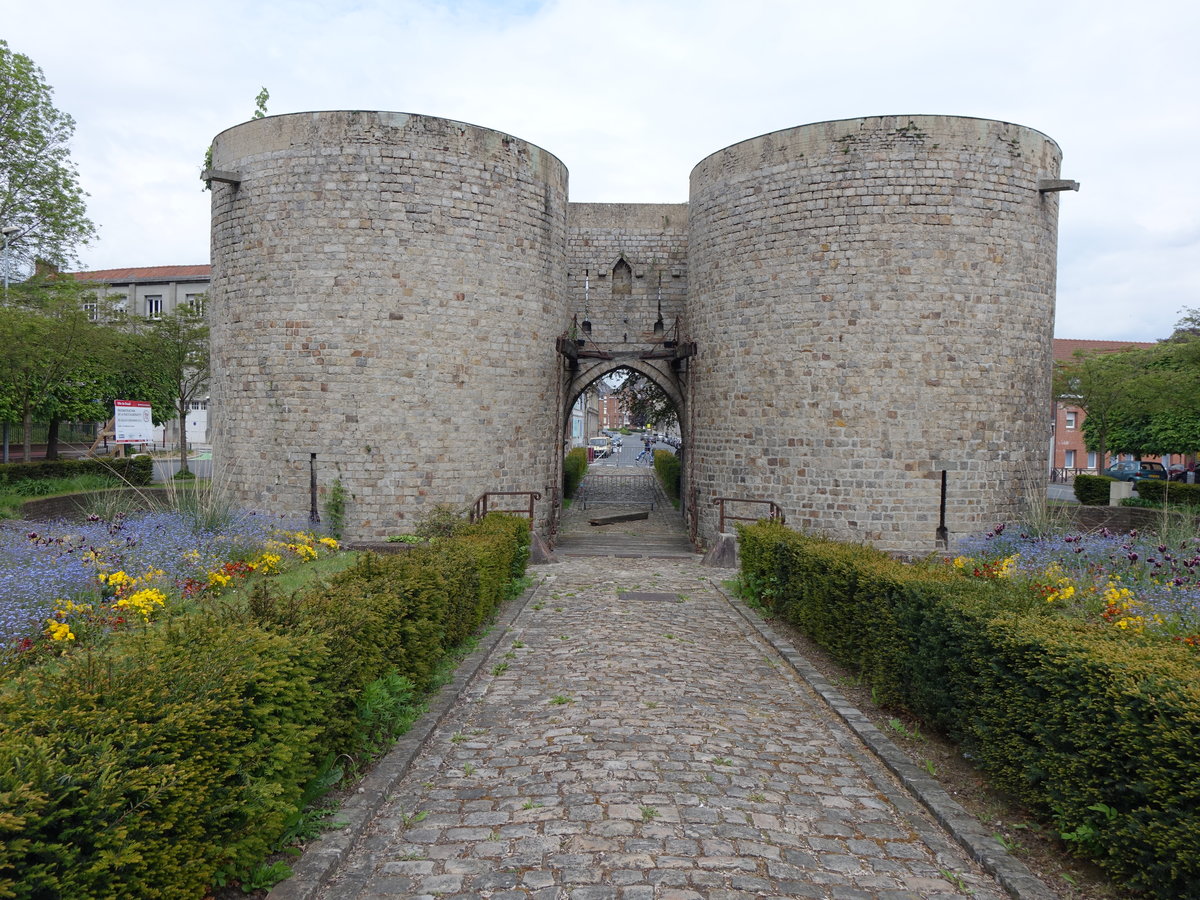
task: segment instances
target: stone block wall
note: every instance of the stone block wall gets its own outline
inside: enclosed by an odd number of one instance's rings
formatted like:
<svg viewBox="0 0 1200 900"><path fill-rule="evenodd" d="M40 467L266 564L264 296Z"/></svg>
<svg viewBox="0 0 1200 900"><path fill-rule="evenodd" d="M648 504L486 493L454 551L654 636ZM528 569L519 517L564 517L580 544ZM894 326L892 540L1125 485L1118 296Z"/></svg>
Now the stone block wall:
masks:
<svg viewBox="0 0 1200 900"><path fill-rule="evenodd" d="M660 297L665 328L684 315L687 295L688 204L609 204L569 203L568 212L567 262L569 274L567 300L582 322L585 309L593 327L593 339L599 348L620 350L647 347L654 339L653 326L657 316ZM621 291L621 274L614 279L614 269L621 258L629 262L628 294Z"/></svg>
<svg viewBox="0 0 1200 900"><path fill-rule="evenodd" d="M933 551L939 522L940 472L948 470L947 524L952 537L1016 514L1033 492L1044 492L1056 257L1057 195L1038 193L1037 180L1059 176L1058 146L1036 130L980 119L923 116L855 119L804 126L733 145L701 161L691 175L688 320L700 352L693 364L690 471L703 536L717 529L711 497L733 495L775 500L784 506L790 524L908 554Z"/></svg>
<svg viewBox="0 0 1200 900"><path fill-rule="evenodd" d="M864 118L814 124L762 136L718 151L695 166L689 204L569 204L566 169L554 156L508 135L445 119L382 112L322 112L263 118L227 130L215 139L213 165L239 183L213 182L211 329L214 463L240 503L290 516L308 513L312 470L323 493L339 478L349 495L346 537L363 542L407 530L436 503L467 504L483 491L540 491L534 527L551 533L561 476L562 430L573 394L614 364L589 358L572 370L554 346L575 317L592 321L592 347L636 355L651 344L659 296L667 329L679 318L698 355L637 364L670 385L683 417L686 505L702 542L715 535L717 495L780 502L791 524L913 555L935 549L942 471L948 472L947 523L951 538L1013 516L1045 486L1058 195L1038 192L1038 180L1058 177L1060 154L1054 142L1032 129L996 121L938 116Z"/></svg>
<svg viewBox="0 0 1200 900"><path fill-rule="evenodd" d="M214 462L239 501L254 507L292 514L309 511L310 465L315 465L321 495L339 478L348 493L347 537L359 540L405 532L436 503L467 504L485 490L535 490L543 493L537 519L545 523L558 478L553 440L560 369L553 342L569 318L564 305L567 173L555 156L506 134L438 118L378 112L321 112L262 118L225 131L214 142L213 167L238 174L240 185L213 183L211 330Z"/></svg>

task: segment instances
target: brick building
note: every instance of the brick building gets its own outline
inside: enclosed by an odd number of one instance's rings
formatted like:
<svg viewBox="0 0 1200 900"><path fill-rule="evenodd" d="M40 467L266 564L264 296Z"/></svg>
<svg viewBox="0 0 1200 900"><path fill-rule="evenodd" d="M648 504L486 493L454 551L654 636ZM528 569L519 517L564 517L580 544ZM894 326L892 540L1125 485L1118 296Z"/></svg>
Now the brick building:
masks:
<svg viewBox="0 0 1200 900"><path fill-rule="evenodd" d="M1095 474L1108 465L1100 466L1095 452L1086 449L1082 427L1087 415L1081 407L1068 401L1055 401L1050 454L1052 476L1058 479L1068 479L1075 474L1084 473ZM1056 365L1074 362L1077 353L1084 355L1117 352L1134 348L1143 348L1153 346L1153 342L1060 339L1053 340L1053 358Z"/></svg>

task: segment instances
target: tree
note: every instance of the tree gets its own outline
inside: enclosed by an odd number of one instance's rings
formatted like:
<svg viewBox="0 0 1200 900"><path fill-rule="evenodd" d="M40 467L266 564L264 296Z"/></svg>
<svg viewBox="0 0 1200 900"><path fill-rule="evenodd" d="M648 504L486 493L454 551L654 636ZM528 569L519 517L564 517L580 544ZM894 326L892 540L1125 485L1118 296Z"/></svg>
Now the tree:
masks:
<svg viewBox="0 0 1200 900"><path fill-rule="evenodd" d="M189 306L182 306L150 324L145 333L151 344L156 374L155 379L164 389L169 387L173 405L179 418L180 430L180 473L188 473L187 415L191 404L207 390L210 370L209 330L202 313Z"/></svg>
<svg viewBox="0 0 1200 900"><path fill-rule="evenodd" d="M16 272L29 273L37 260L44 260L62 268L75 259L75 250L95 237L95 227L86 216L86 205L68 145L76 127L73 119L53 106L52 92L39 68L25 55L12 52L6 42L0 39L0 226L11 230L8 239L8 258Z"/></svg>
<svg viewBox="0 0 1200 900"><path fill-rule="evenodd" d="M631 370L625 370L626 378L617 389L616 394L623 409L627 411L633 424L640 427L646 425L667 431L678 425L678 415L673 403L664 391L651 380Z"/></svg>
<svg viewBox="0 0 1200 900"><path fill-rule="evenodd" d="M1110 434L1126 414L1140 394L1135 385L1135 379L1142 369L1142 358L1138 349L1113 353L1088 355L1077 353L1073 362L1056 367L1054 375L1054 398L1061 402L1068 402L1081 408L1087 416L1084 426L1088 449L1098 453L1100 470L1105 467Z"/></svg>
<svg viewBox="0 0 1200 900"><path fill-rule="evenodd" d="M80 357L89 347L101 345L84 305L87 292L75 280L35 278L12 289L9 302L0 306L0 411L4 412L5 421L19 421L24 425L23 460L31 459L32 425L35 413L44 413L53 403L56 392L65 389Z"/></svg>

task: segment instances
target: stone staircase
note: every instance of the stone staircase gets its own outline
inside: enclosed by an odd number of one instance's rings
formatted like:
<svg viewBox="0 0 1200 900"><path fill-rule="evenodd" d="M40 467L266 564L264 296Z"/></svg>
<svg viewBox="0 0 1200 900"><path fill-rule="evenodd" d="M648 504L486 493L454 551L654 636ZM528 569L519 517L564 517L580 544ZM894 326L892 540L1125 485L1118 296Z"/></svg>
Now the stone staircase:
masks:
<svg viewBox="0 0 1200 900"><path fill-rule="evenodd" d="M663 492L652 469L641 467L615 467L589 472L585 477L570 508L562 512L554 554L559 557L606 556L621 558L699 558L689 540L683 518ZM645 519L602 525L590 525L590 519L645 512Z"/></svg>

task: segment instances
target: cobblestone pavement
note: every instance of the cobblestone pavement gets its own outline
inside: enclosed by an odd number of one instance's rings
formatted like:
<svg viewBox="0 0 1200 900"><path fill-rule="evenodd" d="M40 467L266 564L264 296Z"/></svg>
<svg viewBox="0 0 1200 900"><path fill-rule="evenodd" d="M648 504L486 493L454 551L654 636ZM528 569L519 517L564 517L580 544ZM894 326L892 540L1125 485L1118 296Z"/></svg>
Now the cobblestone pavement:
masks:
<svg viewBox="0 0 1200 900"><path fill-rule="evenodd" d="M894 900L960 897L994 900L1007 895L918 805L708 579L722 575L691 560L577 558L531 570L541 581L355 846L350 848L319 896L326 898L463 897L591 900L779 897Z"/></svg>

